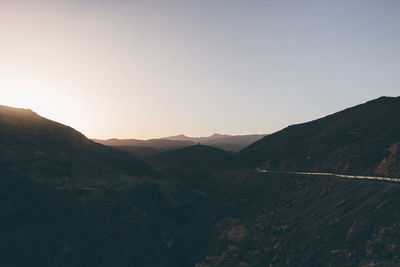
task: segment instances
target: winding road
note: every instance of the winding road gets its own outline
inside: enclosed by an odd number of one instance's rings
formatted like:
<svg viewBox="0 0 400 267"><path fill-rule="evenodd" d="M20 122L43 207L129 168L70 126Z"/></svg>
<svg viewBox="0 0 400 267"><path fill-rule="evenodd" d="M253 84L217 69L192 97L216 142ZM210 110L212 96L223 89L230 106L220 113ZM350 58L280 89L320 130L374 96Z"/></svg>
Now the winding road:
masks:
<svg viewBox="0 0 400 267"><path fill-rule="evenodd" d="M348 175L332 173L316 172L317 173L307 172L285 172L269 171L261 169L256 169L257 172L262 173L284 173L289 174L308 175L329 176L331 176L349 179L371 180L376 181L393 182L400 183L400 178L381 177L371 176L360 176Z"/></svg>

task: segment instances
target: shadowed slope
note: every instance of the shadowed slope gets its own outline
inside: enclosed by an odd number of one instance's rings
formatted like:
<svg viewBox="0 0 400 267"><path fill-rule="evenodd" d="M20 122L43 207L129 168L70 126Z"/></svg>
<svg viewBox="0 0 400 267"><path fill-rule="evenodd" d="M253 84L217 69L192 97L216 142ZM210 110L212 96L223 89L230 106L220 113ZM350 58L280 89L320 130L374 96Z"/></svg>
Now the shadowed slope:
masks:
<svg viewBox="0 0 400 267"><path fill-rule="evenodd" d="M356 181L352 181L331 177L310 177L290 174L272 173L259 175L254 172L241 172L222 172L214 176L208 176L201 189L206 196L186 209L184 218L191 218L181 228L182 237L194 241L184 246L182 255L189 259L195 259L199 262L195 267L208 266L380 266L398 266L400 262L398 258L400 229L399 194L400 185L387 183ZM191 262L183 266L191 266Z"/></svg>
<svg viewBox="0 0 400 267"><path fill-rule="evenodd" d="M400 176L398 145L400 138L400 97L383 97L345 110L311 122L290 126L276 133L269 135L240 152L241 158L250 166L260 166L269 170L288 171L322 171L344 173Z"/></svg>
<svg viewBox="0 0 400 267"><path fill-rule="evenodd" d="M90 141L81 134L71 128L41 117L31 111L0 106L0 211L2 215L0 221L0 249L2 253L0 260L0 266L141 266L160 266L160 262L172 267L176 263L169 263L171 250L167 247L164 235L172 225L168 202L158 188L157 180L151 177L156 174L150 166L133 158L127 153Z"/></svg>
<svg viewBox="0 0 400 267"><path fill-rule="evenodd" d="M29 110L12 108L0 105L0 164L20 174L33 178L54 182L77 183L86 182L90 179L98 181L102 180L110 182L119 178L146 175L153 175L154 171L144 163L133 158L127 153L95 143L80 133L69 127L44 118Z"/></svg>
<svg viewBox="0 0 400 267"><path fill-rule="evenodd" d="M0 266L51 266L57 254L61 252L67 241L74 231L74 223L78 220L79 202L71 197L68 193L63 192L26 178L18 176L5 169L0 166L0 210L1 214L0 225L0 248L2 255L0 262Z"/></svg>
<svg viewBox="0 0 400 267"><path fill-rule="evenodd" d="M223 169L232 166L232 161L234 160L234 156L228 152L224 151L220 149L208 146L199 145L195 145L189 147L173 150L168 151L157 154L149 158L148 161L153 167L160 168L183 168L196 170L197 169Z"/></svg>

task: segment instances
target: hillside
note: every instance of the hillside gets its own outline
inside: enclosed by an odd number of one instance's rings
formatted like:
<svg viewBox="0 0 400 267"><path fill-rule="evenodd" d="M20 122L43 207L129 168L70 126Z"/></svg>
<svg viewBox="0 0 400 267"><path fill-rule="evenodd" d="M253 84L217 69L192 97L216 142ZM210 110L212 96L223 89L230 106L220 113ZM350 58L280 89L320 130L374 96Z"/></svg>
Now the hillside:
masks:
<svg viewBox="0 0 400 267"><path fill-rule="evenodd" d="M159 266L160 262L173 267L175 258L168 255L172 251L167 248L167 235L172 229L173 213L170 209L170 201L175 200L172 196L167 200L159 188L156 172L148 165L119 150L104 146L89 140L74 129L44 118L29 110L0 106L0 212L2 216L0 222L0 249L1 253L0 266L129 266L133 263L142 266ZM163 186L169 188L168 183L164 181Z"/></svg>
<svg viewBox="0 0 400 267"><path fill-rule="evenodd" d="M194 241L189 245L184 242L182 254L187 261L186 266L193 266L193 258L197 262L196 267L209 266L381 266L398 266L400 262L398 258L400 227L400 185L396 184L345 180L332 177L315 177L274 173L258 175L254 173L241 171L217 173L202 176L205 180L199 190L204 193L204 197L195 202L187 209L182 212L181 231L182 237Z"/></svg>
<svg viewBox="0 0 400 267"><path fill-rule="evenodd" d="M23 176L56 184L74 185L88 183L95 184L103 182L110 183L114 181L138 177L155 175L154 171L146 164L134 158L127 153L93 142L80 133L69 127L44 118L29 110L12 108L0 105L0 165L5 166L12 171Z"/></svg>
<svg viewBox="0 0 400 267"><path fill-rule="evenodd" d="M169 201L165 198L155 183L143 180L117 187L102 186L95 189L75 190L58 189L40 182L19 176L0 167L0 211L2 215L0 222L0 250L2 254L0 258L0 266L8 267L53 266L59 267L80 266L178 266L173 249L168 249L167 245L169 233L173 230L173 213L169 207Z"/></svg>
<svg viewBox="0 0 400 267"><path fill-rule="evenodd" d="M399 151L400 137L400 97L381 97L381 98L359 105L311 122L290 126L278 132L267 136L240 152L240 158L250 166L254 167L258 166L269 170L288 171L315 171L354 174L384 175L391 176L400 176L400 156Z"/></svg>
<svg viewBox="0 0 400 267"><path fill-rule="evenodd" d="M335 178L274 174L260 174L240 171L208 172L204 171L199 175L189 175L179 178L183 184L162 181L158 184L144 183L119 189L97 191L80 197L8 174L1 172L0 211L4 215L0 221L1 231L0 248L4 256L0 260L2 266L204 266L267 266L271 264L282 266L359 266L375 263L379 266L395 266L400 263L397 257L400 243L397 237L400 233L400 206L399 185L395 184L344 180ZM169 196L187 200L180 205L170 206Z"/></svg>
<svg viewBox="0 0 400 267"><path fill-rule="evenodd" d="M164 152L162 152L154 155L148 158L147 162L155 168L167 168L171 169L176 168L183 168L193 170L199 170L203 169L207 170L212 169L222 169L230 167L235 159L233 154L217 148L208 146L200 145L196 145L188 147Z"/></svg>
<svg viewBox="0 0 400 267"><path fill-rule="evenodd" d="M156 154L161 152L168 151L160 148L149 147L133 146L112 146L113 148L128 152L129 153L135 158L143 160L147 160L150 157Z"/></svg>

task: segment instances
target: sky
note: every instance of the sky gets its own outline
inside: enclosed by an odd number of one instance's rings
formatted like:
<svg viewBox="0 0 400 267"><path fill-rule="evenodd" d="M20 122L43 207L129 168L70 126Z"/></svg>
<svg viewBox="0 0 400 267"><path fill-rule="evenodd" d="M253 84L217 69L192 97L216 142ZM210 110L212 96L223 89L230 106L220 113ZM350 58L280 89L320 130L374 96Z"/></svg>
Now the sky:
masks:
<svg viewBox="0 0 400 267"><path fill-rule="evenodd" d="M147 139L184 133L190 136L206 136L214 133L237 134L271 133L292 124L308 121L381 96L400 96L400 0L314 0L180 0L141 0L0 0L0 104L31 109L43 116L71 126L91 138L132 138Z"/></svg>

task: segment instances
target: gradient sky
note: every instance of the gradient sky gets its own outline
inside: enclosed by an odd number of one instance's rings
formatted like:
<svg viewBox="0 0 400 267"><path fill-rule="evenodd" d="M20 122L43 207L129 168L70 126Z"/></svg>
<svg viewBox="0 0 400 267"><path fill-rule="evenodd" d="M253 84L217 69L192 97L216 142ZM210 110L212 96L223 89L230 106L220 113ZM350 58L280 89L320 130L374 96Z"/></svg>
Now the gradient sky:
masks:
<svg viewBox="0 0 400 267"><path fill-rule="evenodd" d="M72 126L91 138L151 138L183 133L194 136L210 135L215 132L233 134L270 133L292 124L307 121L383 95L394 96L400 95L400 1L338 0L331 1L259 0L180 0L141 1L115 0L0 0L0 104L32 109L41 115Z"/></svg>

